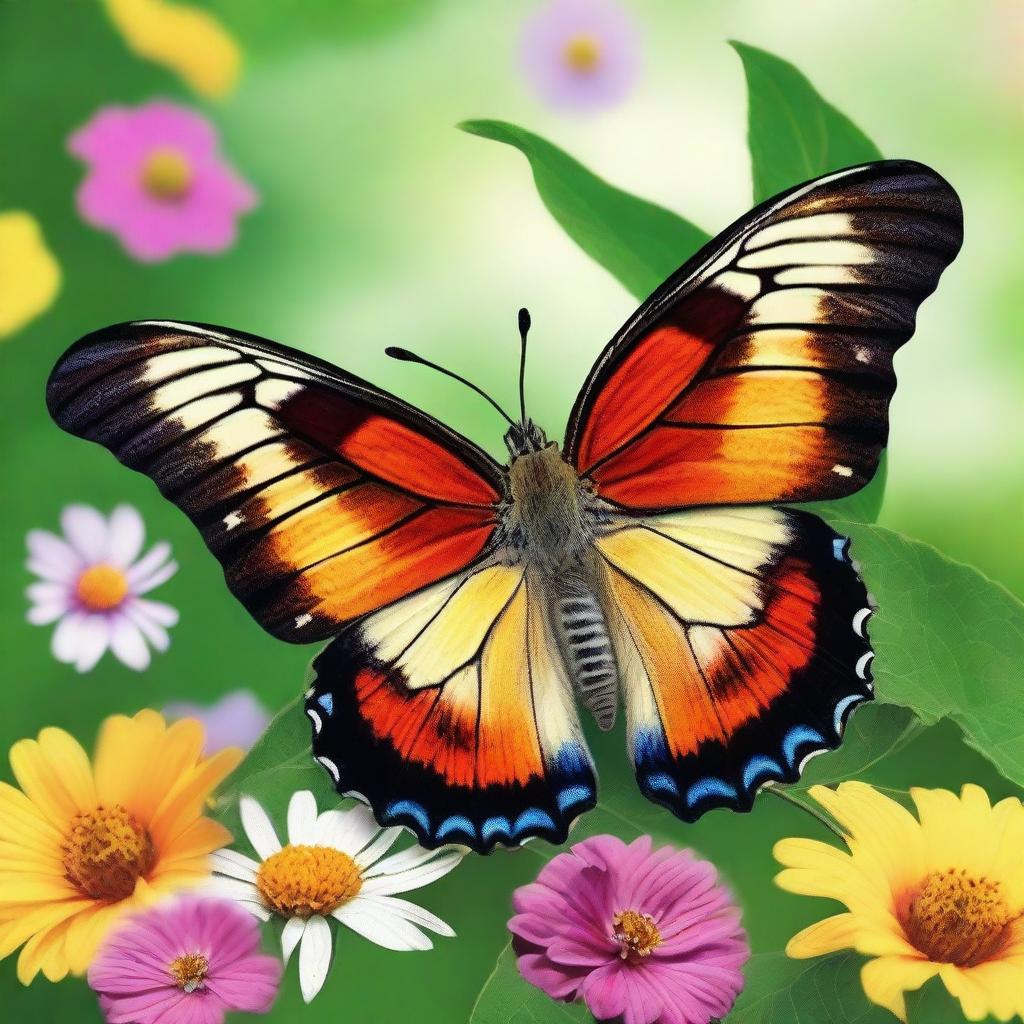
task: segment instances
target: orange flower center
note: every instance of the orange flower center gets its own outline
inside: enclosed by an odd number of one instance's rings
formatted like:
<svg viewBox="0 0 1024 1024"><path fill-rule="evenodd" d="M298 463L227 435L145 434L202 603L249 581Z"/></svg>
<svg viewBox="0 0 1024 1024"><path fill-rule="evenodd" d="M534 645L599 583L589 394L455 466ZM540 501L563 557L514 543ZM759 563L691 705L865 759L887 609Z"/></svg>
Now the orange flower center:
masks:
<svg viewBox="0 0 1024 1024"><path fill-rule="evenodd" d="M565 61L572 70L585 74L593 72L599 64L602 54L601 42L593 35L582 33L569 39L564 47L563 53Z"/></svg>
<svg viewBox="0 0 1024 1024"><path fill-rule="evenodd" d="M63 845L63 862L67 877L84 895L97 899L116 901L127 898L134 892L137 880L149 873L156 861L156 852L150 835L122 805L115 805L109 808L100 807L92 811L77 814L72 820Z"/></svg>
<svg viewBox="0 0 1024 1024"><path fill-rule="evenodd" d="M263 862L257 874L256 885L265 902L279 914L286 917L298 916L304 918L319 914L327 914L357 895L363 885L359 868L351 857L333 848L322 846L289 845Z"/></svg>
<svg viewBox="0 0 1024 1024"><path fill-rule="evenodd" d="M209 963L207 958L199 953L191 953L177 957L168 967L177 987L189 994L203 987L209 970Z"/></svg>
<svg viewBox="0 0 1024 1024"><path fill-rule="evenodd" d="M633 910L615 913L613 920L614 928L613 936L619 944L621 958L633 962L646 958L655 949L662 944L662 938L653 918L649 915Z"/></svg>
<svg viewBox="0 0 1024 1024"><path fill-rule="evenodd" d="M75 592L78 599L90 611L106 611L119 605L128 594L129 586L126 576L119 568L106 564L98 564L89 567L80 574L76 583Z"/></svg>
<svg viewBox="0 0 1024 1024"><path fill-rule="evenodd" d="M969 967L982 963L1000 951L1005 944L1009 925L1013 919L1007 908L999 882L982 877L976 879L965 871L952 869L928 875L910 903L903 923L910 942L931 961Z"/></svg>
<svg viewBox="0 0 1024 1024"><path fill-rule="evenodd" d="M144 163L141 174L143 187L151 197L163 201L176 201L185 196L191 185L193 178L192 168L184 155L178 150L168 147L154 149Z"/></svg>

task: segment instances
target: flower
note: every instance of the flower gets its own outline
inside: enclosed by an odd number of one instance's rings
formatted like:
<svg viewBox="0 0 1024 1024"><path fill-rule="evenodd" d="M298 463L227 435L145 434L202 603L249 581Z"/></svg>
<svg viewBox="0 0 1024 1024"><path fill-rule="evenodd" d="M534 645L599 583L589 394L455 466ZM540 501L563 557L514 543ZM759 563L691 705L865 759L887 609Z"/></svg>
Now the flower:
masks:
<svg viewBox="0 0 1024 1024"><path fill-rule="evenodd" d="M509 922L521 976L556 1000L582 999L597 1020L621 1019L624 1024L703 1024L727 1014L743 985L742 967L750 955L737 908L710 863L697 859L691 851L664 847L652 852L652 838L644 835L628 845L615 836L590 837L550 860L533 882L514 891L515 915Z"/></svg>
<svg viewBox="0 0 1024 1024"><path fill-rule="evenodd" d="M271 717L257 697L248 690L238 690L223 697L220 701L208 707L182 702L173 703L164 708L164 715L173 720L184 718L196 718L203 724L206 736L205 753L211 754L230 746L248 751L267 728Z"/></svg>
<svg viewBox="0 0 1024 1024"><path fill-rule="evenodd" d="M61 276L59 265L45 244L38 222L30 214L20 211L0 212L0 338L11 335L48 308L59 290Z"/></svg>
<svg viewBox="0 0 1024 1024"><path fill-rule="evenodd" d="M20 789L0 782L0 958L24 944L16 968L21 983L28 985L40 970L52 982L86 970L107 932L124 912L150 904L185 887L202 883L209 875L208 854L232 840L222 825L201 816L209 794L241 760L241 751L224 751L212 758L202 758L203 733L198 721L181 721L167 728L161 715L145 709L131 718L113 715L102 724L93 766L76 740L60 728L43 728L37 740L23 739L10 748L10 762Z"/></svg>
<svg viewBox="0 0 1024 1024"><path fill-rule="evenodd" d="M136 108L113 106L104 108L69 139L69 150L89 165L89 173L76 195L79 211L87 222L116 234L130 255L144 262L162 261L183 250L215 254L228 248L236 241L236 217L256 205L256 194L220 157L215 129L202 115L178 104L157 100Z"/></svg>
<svg viewBox="0 0 1024 1024"><path fill-rule="evenodd" d="M241 57L237 43L212 13L188 4L168 3L163 0L104 0L108 15L121 34L129 48L140 56L161 64L178 74L195 91L209 98L222 98L233 90L239 77Z"/></svg>
<svg viewBox="0 0 1024 1024"><path fill-rule="evenodd" d="M835 791L818 785L808 792L847 831L848 852L822 842L797 837L777 843L774 854L784 868L776 882L787 891L836 899L845 904L849 911L822 920L793 936L785 950L790 957L805 958L850 948L870 957L860 977L867 997L906 1021L905 991L914 991L937 974L971 1021L992 1014L1002 1021L1024 1012L1024 867L1020 858L1024 842L1024 809L1017 798L1007 798L992 806L985 791L975 785L964 785L959 798L948 790L911 789L918 816L864 783L844 782Z"/></svg>
<svg viewBox="0 0 1024 1024"><path fill-rule="evenodd" d="M222 1024L227 1010L266 1014L274 1001L283 970L278 959L260 953L259 925L233 902L186 897L135 916L109 938L88 970L88 982L98 995L107 1024L158 1024L170 1021L188 1021L192 1024Z"/></svg>
<svg viewBox="0 0 1024 1024"><path fill-rule="evenodd" d="M293 793L288 808L288 844L283 847L265 810L257 801L244 795L240 802L241 821L259 862L232 850L220 850L213 858L215 877L208 890L213 894L234 899L263 921L275 915L285 919L282 941L285 963L298 945L300 985L305 1002L309 1003L322 988L331 962L332 940L327 918L332 917L372 942L392 950L430 950L433 941L420 929L427 929L443 936L454 936L453 930L436 915L394 895L420 888L451 872L463 855L453 849L428 851L416 845L384 858L403 830L398 827L379 829L369 809L361 804L346 810L334 809L318 814L315 796L309 790Z"/></svg>
<svg viewBox="0 0 1024 1024"><path fill-rule="evenodd" d="M174 576L178 566L169 558L171 547L165 542L157 543L140 559L144 538L144 524L137 510L127 505L116 506L108 520L99 512L86 504L65 507L61 517L64 539L42 529L27 533L28 569L41 579L29 586L26 593L31 603L27 618L34 626L58 622L52 638L52 651L57 660L74 665L79 672L90 671L108 649L127 667L141 671L150 664L148 643L161 652L170 645L166 630L179 620L175 608L141 597Z"/></svg>
<svg viewBox="0 0 1024 1024"><path fill-rule="evenodd" d="M520 55L523 68L538 94L552 106L581 110L612 106L626 95L636 79L638 71L637 41L634 29L625 12L608 0L553 0L539 8L526 24L522 37Z"/></svg>

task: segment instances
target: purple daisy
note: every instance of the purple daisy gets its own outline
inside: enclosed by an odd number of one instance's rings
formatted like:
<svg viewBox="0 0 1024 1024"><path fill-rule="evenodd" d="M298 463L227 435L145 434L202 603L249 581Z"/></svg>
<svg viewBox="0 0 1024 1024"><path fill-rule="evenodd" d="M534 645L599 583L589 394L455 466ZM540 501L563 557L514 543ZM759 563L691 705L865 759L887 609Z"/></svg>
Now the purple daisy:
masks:
<svg viewBox="0 0 1024 1024"><path fill-rule="evenodd" d="M197 719L203 724L206 738L205 753L209 756L228 747L237 747L248 752L269 725L271 715L256 696L248 690L238 690L224 696L221 700L209 706L185 702L175 702L164 708L164 716L172 720L187 718Z"/></svg>
<svg viewBox="0 0 1024 1024"><path fill-rule="evenodd" d="M729 893L718 883L715 868L689 851L665 847L652 852L652 839L645 835L628 845L612 835L591 837L549 861L534 882L517 889L512 900L516 914L509 922L521 976L556 1000L572 1001L581 998L598 1021L621 1020L625 1024L704 1024L727 1015L743 985L742 967L751 955L738 910Z"/></svg>
<svg viewBox="0 0 1024 1024"><path fill-rule="evenodd" d="M77 192L78 211L88 223L116 234L129 254L142 262L158 262L184 251L215 253L229 248L237 237L236 218L256 205L257 195L220 156L216 130L201 114L171 102L157 100L135 108L112 106L104 108L68 139L69 150L88 165L89 173Z"/></svg>
<svg viewBox="0 0 1024 1024"><path fill-rule="evenodd" d="M525 25L521 45L521 61L525 72L540 96L553 107L581 110L590 110L613 105L626 95L636 79L639 65L637 36L633 24L623 9L605 0L553 0L539 8Z"/></svg>
<svg viewBox="0 0 1024 1024"><path fill-rule="evenodd" d="M189 898L161 905L132 918L107 941L88 970L88 983L97 993L107 1024L165 1024L174 1020L191 1024L222 1024L227 1011L267 1013L276 996L283 968L277 958L261 953L258 921L231 901Z"/></svg>

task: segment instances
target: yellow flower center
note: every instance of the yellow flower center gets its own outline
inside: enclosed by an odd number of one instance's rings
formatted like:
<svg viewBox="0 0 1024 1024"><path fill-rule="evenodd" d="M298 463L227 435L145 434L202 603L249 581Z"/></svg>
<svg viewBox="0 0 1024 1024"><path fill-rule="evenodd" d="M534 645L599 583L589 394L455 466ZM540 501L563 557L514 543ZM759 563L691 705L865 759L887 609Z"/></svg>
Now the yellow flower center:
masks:
<svg viewBox="0 0 1024 1024"><path fill-rule="evenodd" d="M564 58L569 67L574 71L586 74L594 71L599 64L602 54L602 47L600 41L593 35L582 33L569 39L565 45L563 52Z"/></svg>
<svg viewBox="0 0 1024 1024"><path fill-rule="evenodd" d="M306 918L318 914L327 914L357 895L363 885L359 868L351 857L334 848L322 846L288 845L263 862L257 874L256 885L265 902L282 916Z"/></svg>
<svg viewBox="0 0 1024 1024"><path fill-rule="evenodd" d="M106 564L97 564L86 569L79 575L75 589L78 600L90 611L106 611L119 605L128 593L129 587L126 576L119 568Z"/></svg>
<svg viewBox="0 0 1024 1024"><path fill-rule="evenodd" d="M983 877L976 878L961 870L950 869L928 875L909 905L904 924L909 941L933 962L950 963L963 967L976 966L999 952L1005 943L1008 927L1012 919L1003 897L1000 883Z"/></svg>
<svg viewBox="0 0 1024 1024"><path fill-rule="evenodd" d="M92 811L77 814L72 820L63 844L63 862L67 877L84 895L97 899L116 901L127 898L134 892L137 880L149 873L156 861L156 852L150 835L122 805L115 805L109 808L100 807Z"/></svg>
<svg viewBox="0 0 1024 1024"><path fill-rule="evenodd" d="M177 986L187 993L191 993L203 987L209 970L209 963L206 957L199 953L191 953L177 957L169 966L170 972L174 979Z"/></svg>
<svg viewBox="0 0 1024 1024"><path fill-rule="evenodd" d="M148 157L142 169L142 185L153 198L164 201L173 201L181 199L188 191L193 179L192 168L184 155L178 150L168 147L156 148Z"/></svg>
<svg viewBox="0 0 1024 1024"><path fill-rule="evenodd" d="M613 919L615 940L620 944L620 958L633 962L645 958L663 942L661 935L652 916L633 910L627 910L615 914Z"/></svg>

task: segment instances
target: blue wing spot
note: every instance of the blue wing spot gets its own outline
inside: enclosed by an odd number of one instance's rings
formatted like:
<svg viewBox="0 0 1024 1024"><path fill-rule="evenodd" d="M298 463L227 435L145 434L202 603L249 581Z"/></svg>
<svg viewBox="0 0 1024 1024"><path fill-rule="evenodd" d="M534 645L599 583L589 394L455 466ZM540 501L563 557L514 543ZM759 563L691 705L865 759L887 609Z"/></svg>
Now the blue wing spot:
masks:
<svg viewBox="0 0 1024 1024"><path fill-rule="evenodd" d="M641 729L636 732L633 738L633 746L634 760L638 764L648 761L664 761L667 757L667 751L663 735L653 730Z"/></svg>
<svg viewBox="0 0 1024 1024"><path fill-rule="evenodd" d="M318 697L318 702L324 710L328 716L332 716L334 708L333 695L332 693L324 693Z"/></svg>
<svg viewBox="0 0 1024 1024"><path fill-rule="evenodd" d="M842 537L837 537L832 540L834 559L841 561L848 561L847 550L849 543L848 538Z"/></svg>
<svg viewBox="0 0 1024 1024"><path fill-rule="evenodd" d="M659 792L666 792L673 796L678 797L679 793L678 787L675 781L667 773L651 773L645 777L645 784L648 789Z"/></svg>
<svg viewBox="0 0 1024 1024"><path fill-rule="evenodd" d="M492 817L483 822L481 829L481 833L482 837L485 842L489 841L495 834L502 834L507 838L511 838L512 828L511 824L508 818L504 817Z"/></svg>
<svg viewBox="0 0 1024 1024"><path fill-rule="evenodd" d="M429 818L424 808L418 802L407 800L394 801L386 808L384 815L389 821L404 815L411 817L421 826L424 833L430 833Z"/></svg>
<svg viewBox="0 0 1024 1024"><path fill-rule="evenodd" d="M693 807L698 803L712 797L723 797L729 799L738 800L738 794L735 788L724 780L716 777L707 777L697 781L691 786L686 795L687 806Z"/></svg>
<svg viewBox="0 0 1024 1024"><path fill-rule="evenodd" d="M588 786L580 785L576 785L565 788L558 793L557 802L559 809L564 812L572 805L583 802L591 798L592 792Z"/></svg>
<svg viewBox="0 0 1024 1024"><path fill-rule="evenodd" d="M569 775L576 775L586 772L590 769L590 762L582 747L578 743L570 742L564 744L560 747L551 768L558 773Z"/></svg>
<svg viewBox="0 0 1024 1024"><path fill-rule="evenodd" d="M798 725L791 728L784 738L783 745L783 752L790 767L795 767L795 761L796 753L800 745L807 742L811 742L822 746L826 745L824 738L815 730L805 725Z"/></svg>
<svg viewBox="0 0 1024 1024"><path fill-rule="evenodd" d="M460 815L452 815L445 819L438 828L435 835L436 839L443 839L450 834L456 832L460 832L465 834L474 839L476 834L474 823L469 819Z"/></svg>
<svg viewBox="0 0 1024 1024"><path fill-rule="evenodd" d="M550 830L555 831L555 821L545 812L536 808L529 808L520 814L515 823L513 831L516 836L520 835L527 831Z"/></svg>
<svg viewBox="0 0 1024 1024"><path fill-rule="evenodd" d="M749 791L753 790L756 786L770 778L778 779L784 777L784 771L774 760L764 755L754 755L747 764L743 773L743 786Z"/></svg>
<svg viewBox="0 0 1024 1024"><path fill-rule="evenodd" d="M834 718L834 727L837 734L841 731L846 713L851 706L864 700L864 697L860 694L853 694L840 701L836 708Z"/></svg>

